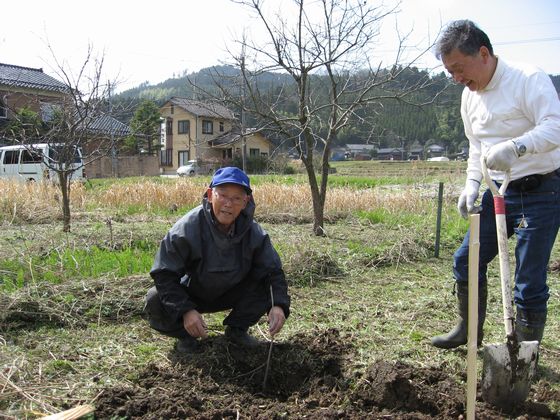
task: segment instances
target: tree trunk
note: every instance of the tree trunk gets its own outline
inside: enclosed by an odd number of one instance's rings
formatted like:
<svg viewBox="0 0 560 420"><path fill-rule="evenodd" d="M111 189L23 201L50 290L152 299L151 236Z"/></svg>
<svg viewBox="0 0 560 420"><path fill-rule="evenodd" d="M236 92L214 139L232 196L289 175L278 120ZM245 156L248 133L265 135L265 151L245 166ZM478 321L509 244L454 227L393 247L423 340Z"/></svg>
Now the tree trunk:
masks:
<svg viewBox="0 0 560 420"><path fill-rule="evenodd" d="M313 231L316 236L324 236L324 198L320 191L311 155L310 157L302 158L302 160L307 171L308 179L311 193L313 209Z"/></svg>
<svg viewBox="0 0 560 420"><path fill-rule="evenodd" d="M313 201L314 220L313 225L313 231L316 236L325 236L324 225L324 205L321 205L320 202L321 201L320 197L315 197L315 194L318 194L318 191L312 191Z"/></svg>
<svg viewBox="0 0 560 420"><path fill-rule="evenodd" d="M59 181L59 186L61 193L62 197L62 201L61 203L62 207L63 221L63 232L70 232L71 224L70 199L70 178L66 171L58 171Z"/></svg>

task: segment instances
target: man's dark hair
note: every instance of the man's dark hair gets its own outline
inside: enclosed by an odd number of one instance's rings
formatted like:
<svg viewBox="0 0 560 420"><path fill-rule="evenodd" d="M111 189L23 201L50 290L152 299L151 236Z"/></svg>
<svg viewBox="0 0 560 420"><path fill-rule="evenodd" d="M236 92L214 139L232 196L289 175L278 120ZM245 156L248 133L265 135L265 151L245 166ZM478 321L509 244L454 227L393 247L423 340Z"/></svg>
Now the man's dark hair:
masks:
<svg viewBox="0 0 560 420"><path fill-rule="evenodd" d="M476 24L469 20L458 20L450 23L446 28L438 40L435 46L435 54L438 59L451 53L454 49L458 49L463 54L473 56L477 54L482 46L486 46L493 57L493 48L489 39L485 32L480 29Z"/></svg>

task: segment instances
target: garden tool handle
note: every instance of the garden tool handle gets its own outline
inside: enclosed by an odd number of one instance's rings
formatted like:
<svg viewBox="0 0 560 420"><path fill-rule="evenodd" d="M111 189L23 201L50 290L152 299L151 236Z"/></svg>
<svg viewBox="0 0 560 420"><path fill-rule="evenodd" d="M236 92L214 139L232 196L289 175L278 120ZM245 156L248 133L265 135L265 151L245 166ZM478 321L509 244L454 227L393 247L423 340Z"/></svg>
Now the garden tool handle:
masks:
<svg viewBox="0 0 560 420"><path fill-rule="evenodd" d="M505 213L505 204L504 195L510 180L510 171L505 172L503 181L499 189L489 175L486 163L486 157L481 160L483 175L486 183L493 194L499 257L503 309L504 313L504 324L507 337L513 337L513 324L514 318L512 296L510 277L511 279L508 250L508 243L507 227Z"/></svg>

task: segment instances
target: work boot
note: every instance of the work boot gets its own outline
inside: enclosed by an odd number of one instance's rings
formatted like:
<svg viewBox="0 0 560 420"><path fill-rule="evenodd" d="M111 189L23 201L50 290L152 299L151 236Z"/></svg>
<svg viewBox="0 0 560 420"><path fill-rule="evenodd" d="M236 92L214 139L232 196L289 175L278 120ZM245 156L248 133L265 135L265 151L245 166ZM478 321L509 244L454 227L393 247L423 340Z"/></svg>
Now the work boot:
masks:
<svg viewBox="0 0 560 420"><path fill-rule="evenodd" d="M541 342L547 317L547 311L541 312L534 312L518 308L516 315L515 333L518 342L525 341L536 341Z"/></svg>
<svg viewBox="0 0 560 420"><path fill-rule="evenodd" d="M458 301L458 323L448 334L432 337L431 342L435 347L446 349L452 349L467 343L468 339L468 328L467 324L468 314L468 282L456 282L456 290ZM486 317L487 297L487 283L483 283L479 288L478 328L477 341L477 345L480 346L483 339L483 325Z"/></svg>
<svg viewBox="0 0 560 420"><path fill-rule="evenodd" d="M197 339L189 335L185 337L177 340L175 347L176 351L181 354L190 354L197 353L200 349L199 343Z"/></svg>
<svg viewBox="0 0 560 420"><path fill-rule="evenodd" d="M229 326L227 326L225 330L225 335L228 340L233 343L241 346L250 347L254 347L258 345L259 341L255 338L248 334L247 329Z"/></svg>

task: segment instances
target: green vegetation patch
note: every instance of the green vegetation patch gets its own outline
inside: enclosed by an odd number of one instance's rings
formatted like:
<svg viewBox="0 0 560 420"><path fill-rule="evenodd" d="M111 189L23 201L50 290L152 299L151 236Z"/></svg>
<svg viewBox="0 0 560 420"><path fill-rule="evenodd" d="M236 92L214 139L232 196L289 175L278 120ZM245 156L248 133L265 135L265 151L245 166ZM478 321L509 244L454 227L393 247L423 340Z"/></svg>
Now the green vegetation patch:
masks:
<svg viewBox="0 0 560 420"><path fill-rule="evenodd" d="M32 256L27 260L22 259L0 261L0 289L13 290L27 284L45 281L51 283L60 283L72 279L79 279L96 278L110 273L118 277L124 277L134 274L149 272L158 244L140 241L134 246L122 249L102 248L95 246L85 249L74 249L54 250L43 256Z"/></svg>

